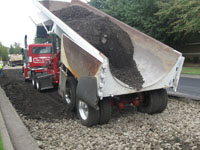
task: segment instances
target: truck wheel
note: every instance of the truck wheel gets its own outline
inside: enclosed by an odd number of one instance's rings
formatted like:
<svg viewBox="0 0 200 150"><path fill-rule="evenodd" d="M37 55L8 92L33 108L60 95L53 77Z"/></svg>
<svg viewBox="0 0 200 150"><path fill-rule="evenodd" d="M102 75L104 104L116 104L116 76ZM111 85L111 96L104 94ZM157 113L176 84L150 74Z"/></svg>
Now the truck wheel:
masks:
<svg viewBox="0 0 200 150"><path fill-rule="evenodd" d="M37 79L36 82L36 88L40 93L41 91L41 85L39 81Z"/></svg>
<svg viewBox="0 0 200 150"><path fill-rule="evenodd" d="M167 108L168 98L166 92L164 89L160 89L158 90L150 91L145 93L144 98L144 102L139 105L138 110L139 112L151 114L160 113L165 110L166 106Z"/></svg>
<svg viewBox="0 0 200 150"><path fill-rule="evenodd" d="M66 104L67 109L71 111L74 111L76 107L76 88L77 84L76 80L72 77L68 77L66 83L66 88L64 94L64 100Z"/></svg>
<svg viewBox="0 0 200 150"><path fill-rule="evenodd" d="M36 89L36 75L33 73L31 78L32 82L32 86Z"/></svg>
<svg viewBox="0 0 200 150"><path fill-rule="evenodd" d="M101 124L107 124L109 121L111 117L112 107L111 109L111 104L109 100L104 100L100 101L100 115L99 124L103 125Z"/></svg>
<svg viewBox="0 0 200 150"><path fill-rule="evenodd" d="M97 125L99 122L99 114L100 116L99 110L97 110L93 108L81 100L77 98L76 105L77 109L77 113L80 120L82 124L88 127L90 127L94 125Z"/></svg>
<svg viewBox="0 0 200 150"><path fill-rule="evenodd" d="M25 78L24 77L24 82L28 82L29 80Z"/></svg>
<svg viewBox="0 0 200 150"><path fill-rule="evenodd" d="M159 113L163 112L166 108L168 103L168 97L167 90L165 89L160 89L159 92L160 99L162 102L158 110L158 114Z"/></svg>

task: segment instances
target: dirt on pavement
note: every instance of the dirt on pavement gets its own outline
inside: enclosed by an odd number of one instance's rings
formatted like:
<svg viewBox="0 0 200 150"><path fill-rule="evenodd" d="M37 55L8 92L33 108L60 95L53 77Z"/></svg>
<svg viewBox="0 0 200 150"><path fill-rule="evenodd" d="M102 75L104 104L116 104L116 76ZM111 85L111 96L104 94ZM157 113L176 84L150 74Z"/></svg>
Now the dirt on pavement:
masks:
<svg viewBox="0 0 200 150"><path fill-rule="evenodd" d="M64 103L62 99L59 95L57 91L57 89L49 90L40 93L35 89L33 87L31 83L32 82L25 82L22 76L22 69L13 69L9 70L3 70L3 75L0 79L0 85L5 91L10 100L17 111L17 112L22 114L28 118L33 119L56 119L60 118L61 119L63 118L75 116L75 112L74 114L66 111Z"/></svg>
<svg viewBox="0 0 200 150"><path fill-rule="evenodd" d="M110 64L111 73L118 79L132 87L137 89L141 89L144 82L142 77L140 73L137 68L135 61L133 59L134 47L128 34L117 25L112 22L108 17L103 17L95 14L82 7L78 6L73 6L55 11L53 13L64 22L96 48L106 56L108 57Z"/></svg>

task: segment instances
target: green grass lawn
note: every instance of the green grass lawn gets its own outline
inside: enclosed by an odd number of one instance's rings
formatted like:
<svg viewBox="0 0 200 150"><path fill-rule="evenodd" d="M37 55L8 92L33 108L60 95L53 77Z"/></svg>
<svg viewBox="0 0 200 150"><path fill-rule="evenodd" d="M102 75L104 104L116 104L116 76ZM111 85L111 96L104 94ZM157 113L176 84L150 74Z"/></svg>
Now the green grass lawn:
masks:
<svg viewBox="0 0 200 150"><path fill-rule="evenodd" d="M200 67L183 67L182 72L182 74L187 74L200 75Z"/></svg>
<svg viewBox="0 0 200 150"><path fill-rule="evenodd" d="M1 138L1 134L0 136L0 150L4 150L3 143Z"/></svg>

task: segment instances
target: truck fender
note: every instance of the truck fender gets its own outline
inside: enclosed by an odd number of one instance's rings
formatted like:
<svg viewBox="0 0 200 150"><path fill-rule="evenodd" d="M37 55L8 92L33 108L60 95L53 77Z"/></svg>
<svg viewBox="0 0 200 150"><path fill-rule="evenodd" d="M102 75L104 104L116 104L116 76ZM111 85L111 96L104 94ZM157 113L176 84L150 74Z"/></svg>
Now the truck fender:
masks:
<svg viewBox="0 0 200 150"><path fill-rule="evenodd" d="M95 77L87 76L83 76L78 79L78 83L76 92L77 98L78 98L86 103L90 106L97 110L99 110L98 102L97 89L97 79Z"/></svg>

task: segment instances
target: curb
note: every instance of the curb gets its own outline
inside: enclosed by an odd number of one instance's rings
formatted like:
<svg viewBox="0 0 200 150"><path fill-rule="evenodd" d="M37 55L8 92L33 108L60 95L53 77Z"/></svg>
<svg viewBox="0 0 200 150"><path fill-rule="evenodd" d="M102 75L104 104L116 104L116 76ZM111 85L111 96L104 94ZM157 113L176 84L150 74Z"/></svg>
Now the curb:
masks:
<svg viewBox="0 0 200 150"><path fill-rule="evenodd" d="M200 75L196 75L186 74L181 74L181 77L187 78L200 79Z"/></svg>
<svg viewBox="0 0 200 150"><path fill-rule="evenodd" d="M189 99L197 101L200 101L200 97L198 96L194 96L190 95L177 92L167 91L168 95L174 97L182 98Z"/></svg>
<svg viewBox="0 0 200 150"><path fill-rule="evenodd" d="M7 131L5 123L1 112L0 110L0 128L1 136L3 143L3 147L4 145L5 150L14 150L10 137Z"/></svg>
<svg viewBox="0 0 200 150"><path fill-rule="evenodd" d="M12 146L10 145L9 144L9 140L8 138L10 138L10 140L13 146L14 150L40 150L37 143L36 142L31 135L28 130L25 126L15 110L10 102L3 89L0 86L0 110L4 120L5 125L5 129L3 131L6 129L8 134L4 136L6 137L8 141L8 146ZM7 150L11 150L9 149L7 148ZM6 146L6 141L5 144ZM1 135L3 136L5 135ZM3 138L5 137L1 137Z"/></svg>

